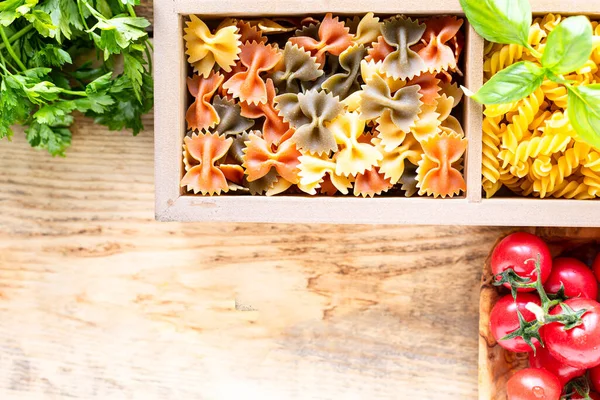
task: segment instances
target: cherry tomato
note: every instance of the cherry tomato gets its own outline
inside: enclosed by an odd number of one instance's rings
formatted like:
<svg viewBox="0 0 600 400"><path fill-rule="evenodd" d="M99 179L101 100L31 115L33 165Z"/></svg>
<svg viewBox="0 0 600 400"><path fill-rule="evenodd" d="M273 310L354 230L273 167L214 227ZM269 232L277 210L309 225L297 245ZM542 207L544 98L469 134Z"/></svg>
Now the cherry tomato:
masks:
<svg viewBox="0 0 600 400"><path fill-rule="evenodd" d="M545 326L542 330L542 337L550 353L559 361L577 368L591 368L600 364L600 304L596 301L591 299L577 298L573 298L564 302L575 311L584 309L588 311L582 316L582 324L571 329L567 330L564 325L557 322L551 323ZM551 315L556 315L562 313L562 308L560 305L553 308L550 312Z"/></svg>
<svg viewBox="0 0 600 400"><path fill-rule="evenodd" d="M534 368L529 368L520 371L511 377L507 383L507 388L508 400L559 400L562 392L562 386L558 378L546 370Z"/></svg>
<svg viewBox="0 0 600 400"><path fill-rule="evenodd" d="M593 269L596 277L599 282L600 280L600 252L596 257L596 258L593 264Z"/></svg>
<svg viewBox="0 0 600 400"><path fill-rule="evenodd" d="M535 265L539 253L540 256L541 266L541 278L544 283L549 277L552 267L552 258L548 247L542 239L532 234L521 232L517 232L506 237L497 245L493 251L491 258L491 262L492 272L496 275L510 268L514 270L519 276L531 278L531 282L537 281L537 276ZM534 291L533 288L521 288L517 291L524 292ZM510 285L506 283L505 286L510 289Z"/></svg>
<svg viewBox="0 0 600 400"><path fill-rule="evenodd" d="M541 348L541 347L536 350L535 356L533 352L529 352L529 367L545 369L557 377L563 386L573 379L584 375L586 372L586 368L575 368L560 362L553 357L546 348Z"/></svg>
<svg viewBox="0 0 600 400"><path fill-rule="evenodd" d="M526 321L531 321L535 320L535 314L526 309L526 305L530 302L541 306L540 298L536 295L527 293L518 293L516 303L513 299L512 295L507 295L501 298L495 305L490 314L490 328L493 335L499 345L508 350L515 352L529 352L534 350L521 338L515 338L507 340L500 340L504 337L519 328L519 323L517 309L521 312ZM540 344L535 338L533 342L536 347Z"/></svg>
<svg viewBox="0 0 600 400"><path fill-rule="evenodd" d="M592 386L596 391L600 392L600 365L590 369L589 374L590 381Z"/></svg>
<svg viewBox="0 0 600 400"><path fill-rule="evenodd" d="M596 300L598 293L598 283L592 271L582 262L573 258L556 258L553 263L552 271L548 279L544 284L546 292L555 294L561 289L561 282L564 285L565 295L570 298L575 297L582 297Z"/></svg>

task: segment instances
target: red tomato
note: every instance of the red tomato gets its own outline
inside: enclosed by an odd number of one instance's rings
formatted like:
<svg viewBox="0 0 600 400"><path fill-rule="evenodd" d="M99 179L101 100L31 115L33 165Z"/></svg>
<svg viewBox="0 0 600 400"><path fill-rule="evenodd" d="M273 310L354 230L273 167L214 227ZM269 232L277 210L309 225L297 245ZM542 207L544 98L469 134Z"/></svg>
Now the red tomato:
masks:
<svg viewBox="0 0 600 400"><path fill-rule="evenodd" d="M518 232L505 237L494 249L491 258L491 262L492 272L496 275L510 268L514 270L520 277L529 277L533 283L537 280L537 274L535 268L536 261L539 253L541 262L541 278L544 283L549 277L552 267L552 258L548 247L544 241L535 235L523 232ZM518 291L523 292L533 291L535 289L532 288L528 289L518 289ZM510 284L505 284L506 288L510 288Z"/></svg>
<svg viewBox="0 0 600 400"><path fill-rule="evenodd" d="M592 386L594 390L600 392L600 365L590 369L589 374L590 381Z"/></svg>
<svg viewBox="0 0 600 400"><path fill-rule="evenodd" d="M600 252L596 257L596 258L593 264L593 269L596 277L599 282L600 280Z"/></svg>
<svg viewBox="0 0 600 400"><path fill-rule="evenodd" d="M508 400L559 400L562 392L562 386L558 378L544 369L530 368L519 371L511 377L507 383L507 388Z"/></svg>
<svg viewBox="0 0 600 400"><path fill-rule="evenodd" d="M582 316L582 324L569 330L565 329L564 325L556 322L546 325L542 330L542 337L550 353L559 361L577 368L590 368L600 365L600 304L595 300L580 298L573 298L564 302L575 311L584 309L588 311ZM550 315L556 315L562 313L562 307L559 305L550 311Z"/></svg>
<svg viewBox="0 0 600 400"><path fill-rule="evenodd" d="M553 357L546 348L541 348L541 347L536 350L536 355L532 352L529 353L529 367L545 369L557 377L563 386L573 379L584 375L586 372L586 368L575 368L560 362Z"/></svg>
<svg viewBox="0 0 600 400"><path fill-rule="evenodd" d="M521 312L526 321L531 321L535 320L535 314L526 309L526 305L531 302L541 306L540 298L536 295L527 293L518 293L516 303L510 294L501 298L495 305L490 314L490 328L493 335L499 345L508 350L515 352L529 352L533 350L522 338L517 338L506 340L500 340L504 337L519 328L519 323L517 309ZM537 347L540 343L534 338L533 343Z"/></svg>
<svg viewBox="0 0 600 400"><path fill-rule="evenodd" d="M570 298L575 297L582 297L596 300L598 293L598 283L592 271L582 262L573 258L556 258L553 263L552 271L548 279L544 284L546 292L555 294L559 291L562 283L565 289L565 295Z"/></svg>

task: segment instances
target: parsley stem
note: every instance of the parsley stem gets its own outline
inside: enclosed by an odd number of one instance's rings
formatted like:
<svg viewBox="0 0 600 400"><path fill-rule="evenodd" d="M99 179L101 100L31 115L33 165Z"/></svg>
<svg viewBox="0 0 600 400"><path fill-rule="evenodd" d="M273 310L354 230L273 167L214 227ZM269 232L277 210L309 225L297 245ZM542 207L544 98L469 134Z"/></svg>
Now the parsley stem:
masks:
<svg viewBox="0 0 600 400"><path fill-rule="evenodd" d="M6 66L9 65L7 66L13 69L13 70L18 72L18 70L7 58L6 60L0 51L0 67L6 74L11 75L12 75L10 71L8 70Z"/></svg>
<svg viewBox="0 0 600 400"><path fill-rule="evenodd" d="M127 4L127 9L131 17L136 17L136 14L131 4Z"/></svg>
<svg viewBox="0 0 600 400"><path fill-rule="evenodd" d="M19 71L19 69L15 67L16 66L12 64L9 59L3 59L10 68L11 68L18 73Z"/></svg>
<svg viewBox="0 0 600 400"><path fill-rule="evenodd" d="M61 90L62 93L75 96L79 96L86 97L87 95L88 94L84 91L75 91L63 89L64 90Z"/></svg>
<svg viewBox="0 0 600 400"><path fill-rule="evenodd" d="M151 75L153 71L153 67L152 54L148 45L149 41L147 40L145 40L145 45L144 47L146 56L148 63L149 71Z"/></svg>
<svg viewBox="0 0 600 400"><path fill-rule="evenodd" d="M8 52L23 72L27 70L27 69L18 56L14 51L7 37L3 27L0 25L0 34Z"/></svg>
<svg viewBox="0 0 600 400"><path fill-rule="evenodd" d="M6 68L5 61L4 57L0 51L0 67L5 73L10 75L10 71ZM2 75L1 73L0 75Z"/></svg>
<svg viewBox="0 0 600 400"><path fill-rule="evenodd" d="M32 24L30 24L9 38L9 43L13 43L29 32L34 28ZM4 49L7 46L3 43L0 43L0 50Z"/></svg>
<svg viewBox="0 0 600 400"><path fill-rule="evenodd" d="M89 28L86 20L84 16L83 9L81 5L81 1L79 0L77 0L77 5L80 16L83 24L86 30L89 30Z"/></svg>

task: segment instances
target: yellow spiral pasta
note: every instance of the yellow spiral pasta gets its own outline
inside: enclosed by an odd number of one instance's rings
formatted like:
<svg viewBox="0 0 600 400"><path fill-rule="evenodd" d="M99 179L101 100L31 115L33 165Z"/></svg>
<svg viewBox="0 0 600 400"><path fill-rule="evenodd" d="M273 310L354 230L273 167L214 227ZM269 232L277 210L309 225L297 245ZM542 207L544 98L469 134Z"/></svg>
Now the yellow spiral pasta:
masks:
<svg viewBox="0 0 600 400"><path fill-rule="evenodd" d="M563 19L562 15L549 13L541 19L537 19L533 22L539 24L545 31L549 33L553 30L561 23Z"/></svg>
<svg viewBox="0 0 600 400"><path fill-rule="evenodd" d="M486 73L486 77L491 77L499 71L521 60L528 51L522 46L513 44L503 46L498 50L489 53L484 63L484 72ZM529 43L536 49L542 41L547 35L545 31L538 24L534 24L530 29L529 36Z"/></svg>
<svg viewBox="0 0 600 400"><path fill-rule="evenodd" d="M482 182L483 189L488 199L492 197L500 190L502 186L502 182L500 181L492 182L484 178Z"/></svg>
<svg viewBox="0 0 600 400"><path fill-rule="evenodd" d="M594 198L594 191L589 189L591 188L588 185L577 180L569 180L571 181L566 181L554 190L551 195L556 198L562 198L582 200L590 199Z"/></svg>
<svg viewBox="0 0 600 400"><path fill-rule="evenodd" d="M545 80L539 89L523 100L507 104L486 106L482 132L482 187L487 199L493 196L504 186L517 195L544 198L591 199L600 197L600 149L593 148L577 135L568 118L568 92L564 85ZM510 65L523 59L540 65L539 54L532 54L523 48L515 45L496 45L486 44L484 68L486 79ZM600 23L595 20L592 24L593 32L593 51L588 61L576 71L563 77L575 86L600 83ZM559 14L549 14L535 20L530 30L529 43L539 53L544 52L548 34L565 19Z"/></svg>
<svg viewBox="0 0 600 400"><path fill-rule="evenodd" d="M493 53L484 63L484 72L488 78L494 75L499 71L521 60L524 50L523 46L513 44L503 46L500 50Z"/></svg>
<svg viewBox="0 0 600 400"><path fill-rule="evenodd" d="M565 109L567 106L568 93L566 87L557 83L553 82L549 80L544 80L541 87L544 93L546 98L559 108Z"/></svg>
<svg viewBox="0 0 600 400"><path fill-rule="evenodd" d="M516 152L519 142L528 136L530 136L529 126L534 120L544 99L544 94L543 90L539 88L527 98L522 99L515 115L508 119L510 122L507 127L502 136L502 147L510 152Z"/></svg>
<svg viewBox="0 0 600 400"><path fill-rule="evenodd" d="M585 162L591 148L587 143L575 142L573 146L565 151L563 155L559 158L557 162L552 165L549 173L534 184L534 191L539 192L544 198L544 194L550 192L552 188L554 188L562 184L564 180L573 175L573 174L582 163Z"/></svg>
<svg viewBox="0 0 600 400"><path fill-rule="evenodd" d="M583 166L580 170L580 171L584 178L583 179L583 183L587 185L591 188L595 188L596 190L600 190L600 175L596 172L588 168L584 167Z"/></svg>
<svg viewBox="0 0 600 400"><path fill-rule="evenodd" d="M483 159L482 157L483 167L482 172L485 179L486 179L491 183L497 183L500 176L500 164L497 157L499 153L500 138L507 125L499 126L500 117L486 117L483 122L483 130L482 134L483 144Z"/></svg>
<svg viewBox="0 0 600 400"><path fill-rule="evenodd" d="M600 152L598 151L593 150L587 155L584 166L591 169L595 172L599 172L600 174Z"/></svg>
<svg viewBox="0 0 600 400"><path fill-rule="evenodd" d="M562 132L555 135L547 135L532 137L519 143L516 149L512 150L502 150L499 156L504 162L503 166L512 165L518 165L519 162L523 162L530 158L535 158L542 155L547 156L557 152L561 152L565 150L571 140L571 136L566 132Z"/></svg>
<svg viewBox="0 0 600 400"><path fill-rule="evenodd" d="M523 178L519 178L509 173L501 175L500 182L505 186L512 191L517 194L526 195L532 192L531 187L533 186L529 180Z"/></svg>
<svg viewBox="0 0 600 400"><path fill-rule="evenodd" d="M600 24L596 22L597 23L593 23L594 32L593 41L593 52L591 58L597 65L600 64Z"/></svg>

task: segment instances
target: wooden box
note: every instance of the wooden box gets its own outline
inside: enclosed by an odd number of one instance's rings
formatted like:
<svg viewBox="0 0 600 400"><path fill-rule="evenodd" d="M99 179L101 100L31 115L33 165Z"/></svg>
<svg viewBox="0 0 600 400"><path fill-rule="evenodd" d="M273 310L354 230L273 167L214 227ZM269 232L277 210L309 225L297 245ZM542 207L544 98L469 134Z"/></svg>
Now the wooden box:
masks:
<svg viewBox="0 0 600 400"><path fill-rule="evenodd" d="M337 0L325 1L315 0L298 1L292 0L162 0L155 2L155 125L156 219L162 221L210 221L314 223L395 224L432 224L566 226L600 226L600 201L518 198L520 197L483 199L481 181L481 141L482 107L469 99L465 100L463 124L468 142L464 172L468 188L463 196L450 199L384 197L368 199L349 197L297 196L197 196L185 194L179 185L182 174L182 143L185 130L186 85L187 67L183 34L184 19L191 13L204 18L274 16L320 14L331 12L335 14L362 15L370 11L380 14L433 15L446 14L463 15L459 0L407 0L400 2L384 0L357 1ZM466 28L465 75L466 86L474 90L483 84L483 40L468 24ZM597 15L600 11L600 0L531 0L533 11L537 14L551 12Z"/></svg>
<svg viewBox="0 0 600 400"><path fill-rule="evenodd" d="M507 400L506 383L515 372L528 367L528 353L513 353L504 349L498 345L491 332L489 326L490 314L495 304L501 297L498 288L492 285L493 275L490 262L489 256L484 266L482 278L480 298L479 341L479 400ZM600 241L600 229L580 228L537 228L530 231L541 237L548 243L553 257L566 253L570 250L591 244L597 249Z"/></svg>

